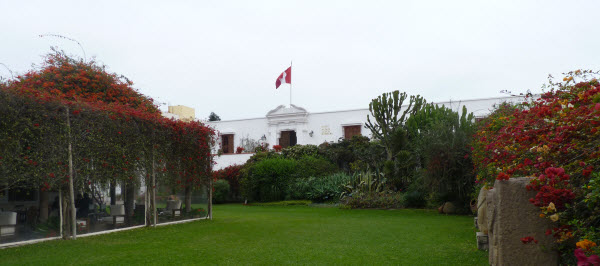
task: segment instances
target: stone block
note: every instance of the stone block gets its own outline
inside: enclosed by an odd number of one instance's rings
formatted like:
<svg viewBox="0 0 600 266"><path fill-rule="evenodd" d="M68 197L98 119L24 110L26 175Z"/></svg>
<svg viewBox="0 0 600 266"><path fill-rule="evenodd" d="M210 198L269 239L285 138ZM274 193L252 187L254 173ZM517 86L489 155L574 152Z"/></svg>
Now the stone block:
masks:
<svg viewBox="0 0 600 266"><path fill-rule="evenodd" d="M496 240L493 236L494 234L493 227L494 223L493 222L495 218L495 196L496 194L494 189L489 189L491 190L487 190L486 202L485 203L486 207L485 216L485 223L479 222L480 226L483 224L487 228L488 234L488 240L489 260L489 264L493 266L493 263L496 259Z"/></svg>
<svg viewBox="0 0 600 266"><path fill-rule="evenodd" d="M552 222L539 216L539 208L530 203L529 199L535 196L535 191L527 191L525 187L530 182L530 178L512 178L508 180L496 180L493 190L488 191L487 200L487 210L490 265L558 265L558 254L552 250L554 243L553 237L545 235L545 231L552 226ZM540 242L536 243L523 244L520 239L527 236L531 236Z"/></svg>
<svg viewBox="0 0 600 266"><path fill-rule="evenodd" d="M489 190L483 187L482 187L479 193L477 201L477 208L478 226L477 226L480 231L486 234L488 233L487 218L486 220L487 212L487 195L489 191Z"/></svg>
<svg viewBox="0 0 600 266"><path fill-rule="evenodd" d="M480 250L487 250L489 249L488 240L488 235L487 235L482 232L477 232L476 235L477 244L477 248Z"/></svg>

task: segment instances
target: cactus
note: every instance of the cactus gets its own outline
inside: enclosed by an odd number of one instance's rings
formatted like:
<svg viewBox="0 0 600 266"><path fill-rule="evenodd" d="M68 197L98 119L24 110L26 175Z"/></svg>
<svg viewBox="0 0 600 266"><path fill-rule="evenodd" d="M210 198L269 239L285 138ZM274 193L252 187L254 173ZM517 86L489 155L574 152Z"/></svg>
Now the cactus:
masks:
<svg viewBox="0 0 600 266"><path fill-rule="evenodd" d="M387 156L387 160L393 160L394 156L393 138L398 129L402 127L406 121L407 115L411 115L421 109L426 102L420 95L408 97L405 92L401 93L397 90L389 93L384 93L371 101L369 108L371 115L374 120L372 123L371 118L368 114L365 126L367 129L371 130L373 137L380 140L386 150ZM404 101L408 98L409 100L408 106L403 106L405 107L402 113L403 105ZM398 117L399 113L402 116Z"/></svg>

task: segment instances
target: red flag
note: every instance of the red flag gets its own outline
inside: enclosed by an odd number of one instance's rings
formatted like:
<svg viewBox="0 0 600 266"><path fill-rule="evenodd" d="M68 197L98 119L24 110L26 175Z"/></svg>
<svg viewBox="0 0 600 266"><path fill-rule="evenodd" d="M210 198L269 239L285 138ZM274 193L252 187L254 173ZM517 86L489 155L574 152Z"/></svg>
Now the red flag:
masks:
<svg viewBox="0 0 600 266"><path fill-rule="evenodd" d="M291 65L289 68L282 73L280 75L277 79L275 85L276 85L276 89L283 83L287 83L291 84Z"/></svg>

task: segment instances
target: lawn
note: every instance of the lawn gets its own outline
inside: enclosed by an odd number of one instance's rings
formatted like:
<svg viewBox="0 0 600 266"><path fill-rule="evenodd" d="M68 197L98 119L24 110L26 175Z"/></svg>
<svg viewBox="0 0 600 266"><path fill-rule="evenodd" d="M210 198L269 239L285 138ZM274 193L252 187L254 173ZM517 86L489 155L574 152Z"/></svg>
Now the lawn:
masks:
<svg viewBox="0 0 600 266"><path fill-rule="evenodd" d="M429 210L345 210L337 208L299 206L262 206L216 205L214 209L214 220L135 230L79 239L74 241L52 241L21 247L0 250L0 265L35 265L94 264L98 265L155 264L159 265L170 264L266 264L270 265L287 264L363 264L438 265L487 265L487 253L476 249L475 236L472 216L445 216Z"/></svg>

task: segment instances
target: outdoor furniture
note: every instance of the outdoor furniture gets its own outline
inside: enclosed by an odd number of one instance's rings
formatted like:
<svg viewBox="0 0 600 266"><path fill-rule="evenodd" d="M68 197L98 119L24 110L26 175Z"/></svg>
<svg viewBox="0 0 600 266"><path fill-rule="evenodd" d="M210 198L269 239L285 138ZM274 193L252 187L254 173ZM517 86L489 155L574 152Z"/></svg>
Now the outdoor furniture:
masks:
<svg viewBox="0 0 600 266"><path fill-rule="evenodd" d="M159 214L163 215L165 214L170 215L168 214L172 215L173 218L181 215L181 209L182 201L180 200L168 200L167 203L166 208Z"/></svg>
<svg viewBox="0 0 600 266"><path fill-rule="evenodd" d="M124 205L120 204L116 204L118 205L111 205L110 208L110 214L113 218L113 224L115 227L119 224L124 224L125 216L125 210Z"/></svg>
<svg viewBox="0 0 600 266"><path fill-rule="evenodd" d="M4 237L14 236L16 233L17 212L0 212L0 239Z"/></svg>

